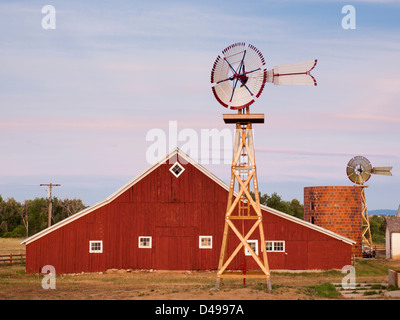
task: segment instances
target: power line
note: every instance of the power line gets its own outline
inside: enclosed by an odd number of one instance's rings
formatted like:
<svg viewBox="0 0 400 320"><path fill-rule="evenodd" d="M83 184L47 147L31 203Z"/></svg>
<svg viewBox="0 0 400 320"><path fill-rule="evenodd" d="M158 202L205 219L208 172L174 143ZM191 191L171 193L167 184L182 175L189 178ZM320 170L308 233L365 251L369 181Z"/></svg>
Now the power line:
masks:
<svg viewBox="0 0 400 320"><path fill-rule="evenodd" d="M51 225L52 209L52 187L55 186L61 186L61 184L56 184L50 183L48 184L40 184L40 186L47 186L49 187L48 192L49 203L48 210L48 227L52 226Z"/></svg>

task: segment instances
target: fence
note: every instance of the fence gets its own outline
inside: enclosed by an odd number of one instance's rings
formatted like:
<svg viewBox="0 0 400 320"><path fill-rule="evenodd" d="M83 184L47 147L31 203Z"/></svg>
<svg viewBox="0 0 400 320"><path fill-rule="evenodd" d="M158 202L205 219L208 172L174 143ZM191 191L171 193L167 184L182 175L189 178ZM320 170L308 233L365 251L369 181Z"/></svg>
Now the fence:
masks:
<svg viewBox="0 0 400 320"><path fill-rule="evenodd" d="M6 254L0 255L0 263L3 264L7 264L11 265L14 264L24 264L25 262L25 254L21 253L22 254Z"/></svg>
<svg viewBox="0 0 400 320"><path fill-rule="evenodd" d="M386 248L385 244L376 244L375 246L374 244L375 250L376 251L385 251L386 249Z"/></svg>

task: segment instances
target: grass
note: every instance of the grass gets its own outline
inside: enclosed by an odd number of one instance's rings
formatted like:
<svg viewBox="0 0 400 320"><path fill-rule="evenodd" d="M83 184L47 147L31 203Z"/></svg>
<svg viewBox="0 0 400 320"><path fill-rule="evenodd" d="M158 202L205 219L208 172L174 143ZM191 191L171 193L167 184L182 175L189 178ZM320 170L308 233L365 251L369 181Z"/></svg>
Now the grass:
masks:
<svg viewBox="0 0 400 320"><path fill-rule="evenodd" d="M381 259L383 260L378 260L358 259L356 265L356 275L357 277L384 276L388 276L388 270L397 268L397 266L393 265L391 265L387 260Z"/></svg>
<svg viewBox="0 0 400 320"><path fill-rule="evenodd" d="M4 254L15 253L25 253L25 246L26 245L20 244L24 239L25 238L1 238L0 236L0 255Z"/></svg>
<svg viewBox="0 0 400 320"><path fill-rule="evenodd" d="M321 285L308 286L305 290L306 293L310 295L325 298L336 298L342 295L338 292L333 284L329 282L325 282L327 283L319 284Z"/></svg>

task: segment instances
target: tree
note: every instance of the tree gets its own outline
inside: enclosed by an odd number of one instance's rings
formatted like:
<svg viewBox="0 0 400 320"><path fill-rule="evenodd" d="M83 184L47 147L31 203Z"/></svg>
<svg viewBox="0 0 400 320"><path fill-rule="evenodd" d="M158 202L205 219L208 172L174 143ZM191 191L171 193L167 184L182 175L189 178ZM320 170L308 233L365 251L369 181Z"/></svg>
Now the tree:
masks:
<svg viewBox="0 0 400 320"><path fill-rule="evenodd" d="M269 207L291 215L303 220L304 214L304 208L300 201L296 199L292 199L290 202L282 200L282 197L275 192L270 196L266 194L261 195L259 191L260 204L265 205ZM253 199L255 199L254 192L250 192Z"/></svg>
<svg viewBox="0 0 400 320"><path fill-rule="evenodd" d="M27 208L27 214L29 218L29 236L34 234L46 228L47 227L48 211L48 200L44 198L35 198L34 200L30 200L29 204Z"/></svg>
<svg viewBox="0 0 400 320"><path fill-rule="evenodd" d="M296 217L303 220L304 218L304 207L300 202L300 201L296 199L292 199L291 203L290 201L289 210L290 214L291 214Z"/></svg>
<svg viewBox="0 0 400 320"><path fill-rule="evenodd" d="M21 206L22 205L13 198L10 198L5 201L1 198L0 209L0 236L2 236L13 230L20 224L20 219L18 214L18 210L20 210Z"/></svg>
<svg viewBox="0 0 400 320"><path fill-rule="evenodd" d="M371 234L372 236L373 243L385 243L385 218L381 216L375 215L374 215L369 218Z"/></svg>
<svg viewBox="0 0 400 320"><path fill-rule="evenodd" d="M29 206L30 202L30 200L26 200L23 207L18 210L18 214L19 214L22 220L23 224L25 228L25 234L27 238L28 236L29 232L29 220L27 207Z"/></svg>
<svg viewBox="0 0 400 320"><path fill-rule="evenodd" d="M69 199L67 198L63 200L60 200L56 198L54 198L53 203L54 215L53 213L54 222L58 222L86 208L81 199Z"/></svg>

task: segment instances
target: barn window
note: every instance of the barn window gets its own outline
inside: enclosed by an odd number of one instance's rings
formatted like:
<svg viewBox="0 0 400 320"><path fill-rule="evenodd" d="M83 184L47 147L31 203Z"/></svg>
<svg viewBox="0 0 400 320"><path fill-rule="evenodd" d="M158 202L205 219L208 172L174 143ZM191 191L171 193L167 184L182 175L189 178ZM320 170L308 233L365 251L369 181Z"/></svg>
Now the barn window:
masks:
<svg viewBox="0 0 400 320"><path fill-rule="evenodd" d="M139 248L152 248L152 237L146 236L143 236L139 237Z"/></svg>
<svg viewBox="0 0 400 320"><path fill-rule="evenodd" d="M269 252L284 252L285 250L285 242L283 241L266 241L266 250Z"/></svg>
<svg viewBox="0 0 400 320"><path fill-rule="evenodd" d="M173 174L178 178L183 172L185 170L182 165L178 162L177 162L169 169L172 174Z"/></svg>
<svg viewBox="0 0 400 320"><path fill-rule="evenodd" d="M212 236L199 236L199 248L207 249L211 249L212 247Z"/></svg>
<svg viewBox="0 0 400 320"><path fill-rule="evenodd" d="M92 253L102 253L102 241L89 241L89 252Z"/></svg>
<svg viewBox="0 0 400 320"><path fill-rule="evenodd" d="M258 240L247 240L247 242L256 254L258 255ZM246 248L245 249L245 255L250 256L251 256L251 255L250 251Z"/></svg>

